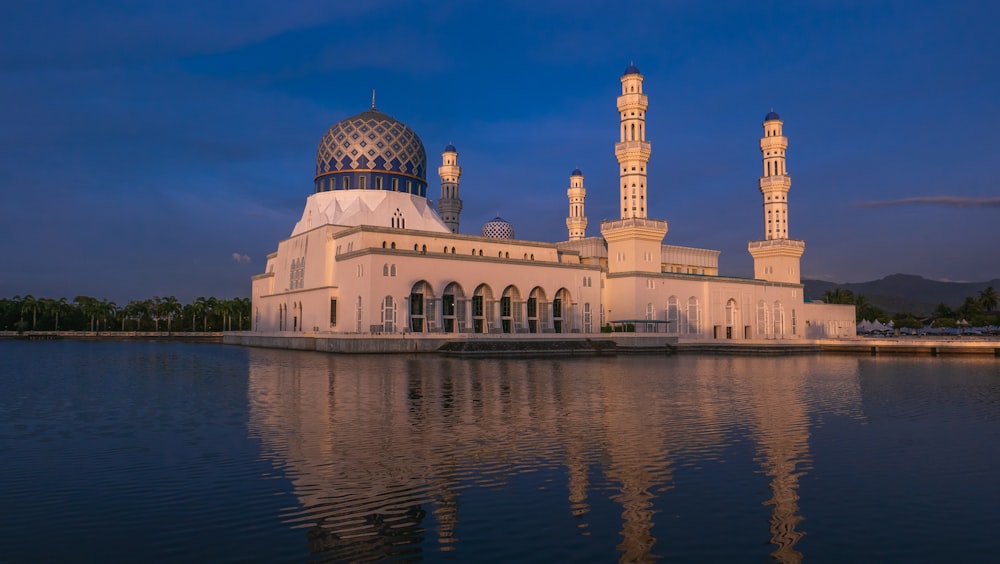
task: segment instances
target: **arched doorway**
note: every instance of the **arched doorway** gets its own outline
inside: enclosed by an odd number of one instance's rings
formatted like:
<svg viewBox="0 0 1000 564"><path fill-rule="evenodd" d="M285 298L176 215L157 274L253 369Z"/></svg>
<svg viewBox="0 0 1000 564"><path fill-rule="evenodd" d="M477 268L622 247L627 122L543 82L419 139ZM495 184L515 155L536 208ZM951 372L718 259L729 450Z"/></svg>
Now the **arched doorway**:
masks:
<svg viewBox="0 0 1000 564"><path fill-rule="evenodd" d="M726 308L726 339L734 339L734 328L738 328L740 323L739 316L739 309L736 300L731 298L727 301Z"/></svg>
<svg viewBox="0 0 1000 564"><path fill-rule="evenodd" d="M452 282L445 287L441 300L442 308L442 322L444 331L448 333L459 332L463 332L466 326L466 308L467 302L462 287L456 282Z"/></svg>
<svg viewBox="0 0 1000 564"><path fill-rule="evenodd" d="M570 295L567 289L562 288L557 291L552 303L553 319L553 325L556 333L568 333L572 331L573 327L572 303Z"/></svg>
<svg viewBox="0 0 1000 564"><path fill-rule="evenodd" d="M474 292L471 302L473 330L476 333L489 333L493 325L495 302L494 295L491 288L485 284L481 284Z"/></svg>
<svg viewBox="0 0 1000 564"><path fill-rule="evenodd" d="M409 304L409 323L410 331L415 332L429 332L434 330L434 296L431 286L425 281L421 280L412 286L410 294L408 298Z"/></svg>
<svg viewBox="0 0 1000 564"><path fill-rule="evenodd" d="M527 303L527 308L528 328L531 333L543 333L547 327L548 315L548 304L544 290L540 287L535 287L530 294Z"/></svg>
<svg viewBox="0 0 1000 564"><path fill-rule="evenodd" d="M522 303L519 290L516 286L510 285L504 291L500 301L500 315L501 329L503 333L513 333L520 329L522 324L522 318L521 311Z"/></svg>

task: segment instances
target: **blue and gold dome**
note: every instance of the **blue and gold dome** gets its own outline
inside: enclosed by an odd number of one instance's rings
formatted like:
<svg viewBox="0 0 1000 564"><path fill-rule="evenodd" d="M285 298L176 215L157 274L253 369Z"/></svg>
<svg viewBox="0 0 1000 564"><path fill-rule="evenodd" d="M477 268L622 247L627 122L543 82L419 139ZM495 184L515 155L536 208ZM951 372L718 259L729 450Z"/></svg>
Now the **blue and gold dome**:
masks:
<svg viewBox="0 0 1000 564"><path fill-rule="evenodd" d="M315 191L346 190L387 190L408 193L426 197L427 183L426 179L427 159L424 146L418 135L410 128L401 122L373 108L338 122L325 133L318 146L316 160Z"/></svg>

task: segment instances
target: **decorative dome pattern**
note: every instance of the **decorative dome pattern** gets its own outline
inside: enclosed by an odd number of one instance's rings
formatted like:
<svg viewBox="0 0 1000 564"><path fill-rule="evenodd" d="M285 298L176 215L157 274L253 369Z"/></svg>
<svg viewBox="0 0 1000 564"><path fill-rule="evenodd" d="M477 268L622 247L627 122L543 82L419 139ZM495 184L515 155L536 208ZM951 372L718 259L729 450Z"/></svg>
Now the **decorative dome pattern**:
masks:
<svg viewBox="0 0 1000 564"><path fill-rule="evenodd" d="M323 136L318 147L316 157L316 191L340 189L341 185L334 186L336 180L324 183L328 176L339 176L343 173L380 173L375 176L407 178L420 186L419 195L425 195L427 160L424 144L411 128L391 117L373 108L334 124ZM375 189L374 181L369 184L351 183L348 188Z"/></svg>
<svg viewBox="0 0 1000 564"><path fill-rule="evenodd" d="M482 230L482 236L485 237L501 239L514 239L514 230L512 225L498 215L494 219L486 223Z"/></svg>

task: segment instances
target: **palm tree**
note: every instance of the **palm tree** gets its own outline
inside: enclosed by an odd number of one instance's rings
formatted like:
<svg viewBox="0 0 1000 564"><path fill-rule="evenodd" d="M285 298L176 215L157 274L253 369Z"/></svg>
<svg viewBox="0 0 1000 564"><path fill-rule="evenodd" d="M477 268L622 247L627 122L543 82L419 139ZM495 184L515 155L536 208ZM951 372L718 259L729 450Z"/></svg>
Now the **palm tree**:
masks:
<svg viewBox="0 0 1000 564"><path fill-rule="evenodd" d="M54 315L54 330L58 332L59 316L61 311L65 310L66 306L68 305L65 297L61 297L57 299L44 299L43 311L50 315Z"/></svg>
<svg viewBox="0 0 1000 564"><path fill-rule="evenodd" d="M108 301L105 299L100 302L99 306L100 310L100 314L104 320L105 331L107 331L107 317L116 318L120 309L116 303L112 301ZM98 331L100 328L98 325Z"/></svg>
<svg viewBox="0 0 1000 564"><path fill-rule="evenodd" d="M236 298L233 300L237 303L238 317L239 315L238 330L243 331L243 321L245 316L248 320L250 318L251 302L250 298Z"/></svg>
<svg viewBox="0 0 1000 564"><path fill-rule="evenodd" d="M93 332L95 329L95 319L100 314L99 303L95 298L84 296L76 296L73 300L74 305L84 316L89 318L89 331Z"/></svg>
<svg viewBox="0 0 1000 564"><path fill-rule="evenodd" d="M26 311L32 311L32 321L31 330L34 331L37 319L37 311L40 304L38 300L29 294L23 297L21 301L21 306L22 320L23 322L23 316Z"/></svg>
<svg viewBox="0 0 1000 564"><path fill-rule="evenodd" d="M221 317L221 328L223 331L227 330L227 321L229 321L231 326L231 319L232 305L231 301L223 298L216 301L216 309Z"/></svg>
<svg viewBox="0 0 1000 564"><path fill-rule="evenodd" d="M203 316L204 320L204 330L207 331L207 321L208 311L210 306L208 298L203 297L199 297L191 304L192 314L192 331L195 331L195 315L199 314Z"/></svg>
<svg viewBox="0 0 1000 564"><path fill-rule="evenodd" d="M159 296L155 296L150 300L145 300L148 305L148 310L154 321L154 331L158 333L158 324L161 317L162 310L161 305L162 301Z"/></svg>
<svg viewBox="0 0 1000 564"><path fill-rule="evenodd" d="M988 313L992 313L997 306L999 300L997 292L992 286L990 286L979 292L979 302L986 311Z"/></svg>
<svg viewBox="0 0 1000 564"><path fill-rule="evenodd" d="M210 297L205 300L204 327L204 331L208 333L208 320L209 314L213 313L217 310L219 302L215 297Z"/></svg>
<svg viewBox="0 0 1000 564"><path fill-rule="evenodd" d="M162 315L166 318L168 325L168 335L172 330L172 320L175 315L179 314L182 308L180 303L175 296L169 296L161 300L160 304Z"/></svg>

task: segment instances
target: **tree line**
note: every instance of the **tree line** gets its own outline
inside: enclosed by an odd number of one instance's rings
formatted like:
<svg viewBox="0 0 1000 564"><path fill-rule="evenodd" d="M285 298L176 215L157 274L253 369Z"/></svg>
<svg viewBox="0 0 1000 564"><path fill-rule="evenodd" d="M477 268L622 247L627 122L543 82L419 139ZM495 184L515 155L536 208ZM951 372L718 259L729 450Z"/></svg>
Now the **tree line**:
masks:
<svg viewBox="0 0 1000 564"><path fill-rule="evenodd" d="M0 330L13 331L110 331L199 332L245 330L250 328L251 299L247 298L222 299L213 297L199 297L190 303L182 304L175 296L155 297L143 300L131 300L123 306L112 301L79 295L69 302L66 298L45 298L26 295L0 299Z"/></svg>
<svg viewBox="0 0 1000 564"><path fill-rule="evenodd" d="M944 303L937 305L930 316L920 317L908 312L898 312L891 314L871 304L864 295L856 295L850 290L839 288L826 291L822 297L825 303L855 305L857 321L867 320L872 321L876 320L885 323L891 320L896 328L920 329L928 325L935 327L954 328L963 323L973 327L1000 325L1000 315L995 311L1000 302L997 292L991 285L979 292L977 296L966 297L958 308L953 309Z"/></svg>

